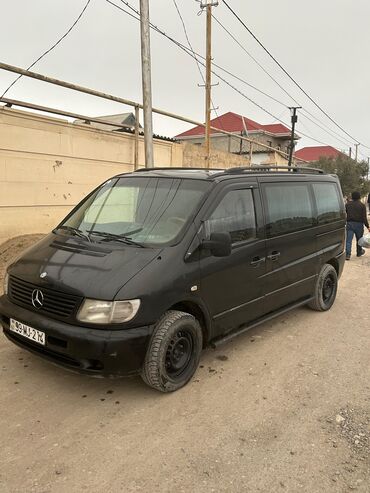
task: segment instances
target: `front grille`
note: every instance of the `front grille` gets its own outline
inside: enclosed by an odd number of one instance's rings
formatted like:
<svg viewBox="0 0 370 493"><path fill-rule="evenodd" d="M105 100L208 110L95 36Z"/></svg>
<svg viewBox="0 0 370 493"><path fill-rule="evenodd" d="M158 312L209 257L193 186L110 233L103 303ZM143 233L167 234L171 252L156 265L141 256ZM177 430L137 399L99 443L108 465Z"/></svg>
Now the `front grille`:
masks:
<svg viewBox="0 0 370 493"><path fill-rule="evenodd" d="M14 277L10 277L9 282L9 296L11 300L18 304L39 312L49 314L56 318L68 318L73 314L80 304L83 298L77 296L54 290L47 288L41 287ZM35 307L32 302L32 294L35 289L41 290L43 297L43 305L39 308Z"/></svg>

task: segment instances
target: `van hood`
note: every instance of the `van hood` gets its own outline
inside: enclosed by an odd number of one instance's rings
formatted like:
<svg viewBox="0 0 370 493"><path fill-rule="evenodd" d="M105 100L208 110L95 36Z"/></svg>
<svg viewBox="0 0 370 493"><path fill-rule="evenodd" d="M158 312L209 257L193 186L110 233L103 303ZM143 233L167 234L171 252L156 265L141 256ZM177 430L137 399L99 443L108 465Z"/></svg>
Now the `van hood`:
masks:
<svg viewBox="0 0 370 493"><path fill-rule="evenodd" d="M160 254L161 249L143 248L127 245L113 241L109 242L90 243L85 240L73 237L52 233L25 252L9 269L10 275L42 287L46 287L80 296L94 299L113 300L120 289L125 285Z"/></svg>

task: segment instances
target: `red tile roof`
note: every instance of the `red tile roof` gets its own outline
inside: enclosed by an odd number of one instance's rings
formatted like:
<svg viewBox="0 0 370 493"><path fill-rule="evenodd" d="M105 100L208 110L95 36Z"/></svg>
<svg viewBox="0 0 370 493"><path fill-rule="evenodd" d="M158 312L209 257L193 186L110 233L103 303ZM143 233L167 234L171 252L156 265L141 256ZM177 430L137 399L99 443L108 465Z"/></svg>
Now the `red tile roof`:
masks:
<svg viewBox="0 0 370 493"><path fill-rule="evenodd" d="M333 147L329 146L314 146L312 147L306 147L299 150L295 153L296 157L304 160L310 162L318 161L320 157L336 157L342 153Z"/></svg>
<svg viewBox="0 0 370 493"><path fill-rule="evenodd" d="M275 124L261 125L261 128L267 132L274 134L278 134L276 135L282 134L290 136L291 132L290 128L289 130L285 125L278 123L280 124Z"/></svg>
<svg viewBox="0 0 370 493"><path fill-rule="evenodd" d="M243 117L232 112L229 112L221 116L211 120L211 126L230 132L236 132L240 133L244 130ZM263 131L275 134L290 134L290 130L288 128L281 124L262 125L244 116L244 121L248 131ZM197 126L176 136L177 137L182 137L201 136L205 134L205 129L201 126ZM211 132L215 134L215 131Z"/></svg>

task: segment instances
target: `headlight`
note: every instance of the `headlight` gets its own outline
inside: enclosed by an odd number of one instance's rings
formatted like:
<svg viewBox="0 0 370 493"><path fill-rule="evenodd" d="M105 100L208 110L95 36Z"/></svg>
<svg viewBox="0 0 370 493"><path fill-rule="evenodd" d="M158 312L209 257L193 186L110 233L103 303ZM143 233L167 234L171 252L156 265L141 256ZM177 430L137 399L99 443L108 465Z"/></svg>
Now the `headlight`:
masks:
<svg viewBox="0 0 370 493"><path fill-rule="evenodd" d="M124 301L113 301L115 302L87 299L86 299L78 312L77 319L84 322L100 324L123 323L132 320L135 316L140 306L140 301L139 299Z"/></svg>
<svg viewBox="0 0 370 493"><path fill-rule="evenodd" d="M4 281L3 286L3 290L5 295L9 294L8 293L8 289L9 277L8 273L5 273Z"/></svg>

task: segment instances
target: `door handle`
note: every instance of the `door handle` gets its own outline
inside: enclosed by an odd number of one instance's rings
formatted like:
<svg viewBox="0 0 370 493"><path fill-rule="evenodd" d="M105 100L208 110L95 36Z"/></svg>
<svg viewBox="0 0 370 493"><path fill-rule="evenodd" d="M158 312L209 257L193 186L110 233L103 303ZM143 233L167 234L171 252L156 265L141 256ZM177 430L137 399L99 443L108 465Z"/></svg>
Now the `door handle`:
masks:
<svg viewBox="0 0 370 493"><path fill-rule="evenodd" d="M272 253L271 251L271 254L267 256L268 259L274 261L275 261L280 257L281 253L277 251L273 251Z"/></svg>
<svg viewBox="0 0 370 493"><path fill-rule="evenodd" d="M264 256L263 258L259 257L254 257L250 263L250 265L254 266L258 266L262 263L266 261L266 259Z"/></svg>

